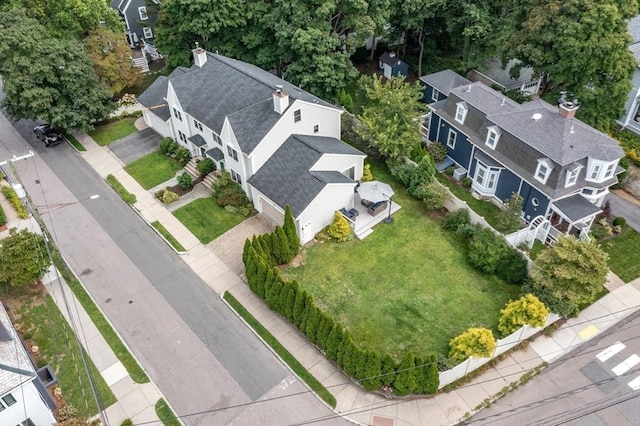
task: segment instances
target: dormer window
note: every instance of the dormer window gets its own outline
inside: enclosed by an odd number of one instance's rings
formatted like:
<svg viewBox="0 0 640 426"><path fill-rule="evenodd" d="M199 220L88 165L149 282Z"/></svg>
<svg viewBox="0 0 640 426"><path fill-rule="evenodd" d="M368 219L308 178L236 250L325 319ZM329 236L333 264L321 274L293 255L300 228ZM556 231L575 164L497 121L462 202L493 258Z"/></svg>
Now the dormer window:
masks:
<svg viewBox="0 0 640 426"><path fill-rule="evenodd" d="M434 101L438 101L438 100L440 93L437 89L433 88L432 93L431 99Z"/></svg>
<svg viewBox="0 0 640 426"><path fill-rule="evenodd" d="M486 145L492 149L495 149L495 147L500 137L501 132L500 131L496 126L490 126L488 129L486 141Z"/></svg>
<svg viewBox="0 0 640 426"><path fill-rule="evenodd" d="M577 181L581 167L582 166L576 165L572 166L574 167L568 169L567 172L566 176L565 187L568 187L574 185Z"/></svg>
<svg viewBox="0 0 640 426"><path fill-rule="evenodd" d="M456 111L455 120L460 123L464 123L465 118L468 111L468 107L466 103L465 102L461 102L456 105Z"/></svg>
<svg viewBox="0 0 640 426"><path fill-rule="evenodd" d="M604 179L607 179L613 176L615 170L616 164L614 163L610 163L607 167L605 172Z"/></svg>
<svg viewBox="0 0 640 426"><path fill-rule="evenodd" d="M146 7L143 6L138 8L140 20L147 20L148 18Z"/></svg>
<svg viewBox="0 0 640 426"><path fill-rule="evenodd" d="M588 181L595 182L599 183L611 178L614 176L617 164L617 161L611 162L606 162L590 159L589 160L587 179Z"/></svg>
<svg viewBox="0 0 640 426"><path fill-rule="evenodd" d="M539 181L545 185L553 167L548 159L538 159L538 165L535 174L535 179Z"/></svg>

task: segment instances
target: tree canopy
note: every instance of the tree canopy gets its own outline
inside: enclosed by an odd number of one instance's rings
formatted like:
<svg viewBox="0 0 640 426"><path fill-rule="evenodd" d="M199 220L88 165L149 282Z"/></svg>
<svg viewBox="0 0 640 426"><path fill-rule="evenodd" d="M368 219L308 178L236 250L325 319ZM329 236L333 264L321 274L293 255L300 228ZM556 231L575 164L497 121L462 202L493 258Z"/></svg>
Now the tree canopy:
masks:
<svg viewBox="0 0 640 426"><path fill-rule="evenodd" d="M9 230L9 235L0 241L0 282L4 282L13 287L19 287L32 284L43 277L49 268L50 262L46 248L44 238L39 234L32 233L25 229L18 231L15 227Z"/></svg>
<svg viewBox="0 0 640 426"><path fill-rule="evenodd" d="M74 39L53 37L35 19L28 17L23 9L14 9L0 13L0 73L3 79L6 96L2 103L10 117L14 119L44 119L56 127L67 129L88 129L92 121L104 119L113 109L110 93L106 87L98 82L92 64L83 48L82 44Z"/></svg>

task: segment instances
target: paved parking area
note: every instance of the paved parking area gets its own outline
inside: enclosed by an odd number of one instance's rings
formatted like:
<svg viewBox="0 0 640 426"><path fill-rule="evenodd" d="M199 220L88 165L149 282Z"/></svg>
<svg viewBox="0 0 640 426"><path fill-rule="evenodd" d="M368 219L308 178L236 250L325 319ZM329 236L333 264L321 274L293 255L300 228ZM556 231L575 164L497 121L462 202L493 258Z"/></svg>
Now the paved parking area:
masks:
<svg viewBox="0 0 640 426"><path fill-rule="evenodd" d="M160 135L150 128L148 128L135 133L134 133L108 145L108 149L115 154L116 157L121 160L124 164L128 164L134 161L158 150L159 148L159 144L162 138Z"/></svg>

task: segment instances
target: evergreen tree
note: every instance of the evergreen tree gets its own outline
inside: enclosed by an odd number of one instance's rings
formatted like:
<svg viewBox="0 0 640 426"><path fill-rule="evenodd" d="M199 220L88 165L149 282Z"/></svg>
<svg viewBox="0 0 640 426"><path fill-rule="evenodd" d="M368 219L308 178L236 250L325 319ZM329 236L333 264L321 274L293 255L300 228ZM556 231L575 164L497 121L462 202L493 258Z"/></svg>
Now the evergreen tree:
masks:
<svg viewBox="0 0 640 426"><path fill-rule="evenodd" d="M288 281L284 281L282 291L280 297L280 302L282 309L282 316L286 319L292 324L293 310L293 306L295 302L295 291L294 293L292 282Z"/></svg>
<svg viewBox="0 0 640 426"><path fill-rule="evenodd" d="M288 239L284 232L283 227L277 226L274 233L274 240L276 241L277 251L278 264L285 264L289 263L292 259L291 251L289 247Z"/></svg>
<svg viewBox="0 0 640 426"><path fill-rule="evenodd" d="M322 348L326 351L328 338L331 331L334 326L334 322L331 316L321 311L317 335L317 342L318 346Z"/></svg>
<svg viewBox="0 0 640 426"><path fill-rule="evenodd" d="M302 315L302 319L300 323L300 327L299 328L301 332L306 333L307 325L308 320L311 313L315 307L312 296L308 293L305 292L304 310Z"/></svg>
<svg viewBox="0 0 640 426"><path fill-rule="evenodd" d="M269 299L272 293L271 292L271 287L274 285L275 279L273 268L268 268L265 281L264 288L264 299L267 303L270 308L271 308L270 300Z"/></svg>
<svg viewBox="0 0 640 426"><path fill-rule="evenodd" d="M343 335L342 325L339 323L334 323L334 324L328 336L325 348L325 353L327 358L332 361L336 362L337 360L338 352L342 343Z"/></svg>
<svg viewBox="0 0 640 426"><path fill-rule="evenodd" d="M408 395L415 391L417 383L416 382L416 362L415 356L412 351L409 351L403 358L398 367L394 384L394 390L397 395L402 396Z"/></svg>
<svg viewBox="0 0 640 426"><path fill-rule="evenodd" d="M304 332L310 342L317 343L317 334L319 322L319 313L318 307L314 306L309 310L309 314L307 319L306 326Z"/></svg>
<svg viewBox="0 0 640 426"><path fill-rule="evenodd" d="M342 369L344 373L351 377L356 377L357 372L358 349L356 346L351 337L347 337L343 345Z"/></svg>
<svg viewBox="0 0 640 426"><path fill-rule="evenodd" d="M260 241L258 236L254 234L252 238L251 246L253 247L260 256L261 258L265 259L267 256L263 249Z"/></svg>
<svg viewBox="0 0 640 426"><path fill-rule="evenodd" d="M300 329L304 315L305 309L306 296L306 292L303 290L297 292L294 305L293 314L293 325Z"/></svg>
<svg viewBox="0 0 640 426"><path fill-rule="evenodd" d="M246 239L243 247L243 251L242 256L243 264L245 264L245 267L247 262L249 249L251 248L251 241L248 239Z"/></svg>
<svg viewBox="0 0 640 426"><path fill-rule="evenodd" d="M285 208L285 212L283 228L284 232L287 237L292 258L298 254L300 246L300 241L296 229L295 221L294 220L291 209L288 204Z"/></svg>
<svg viewBox="0 0 640 426"><path fill-rule="evenodd" d="M360 378L361 383L366 390L371 391L379 389L383 385L382 368L382 361L379 353L374 350L368 350L367 355L366 368L363 374Z"/></svg>
<svg viewBox="0 0 640 426"><path fill-rule="evenodd" d="M251 290L256 292L256 288L257 282L256 278L258 271L258 265L259 259L257 254L253 248L250 248L248 255L247 261L245 267L245 273L247 281Z"/></svg>
<svg viewBox="0 0 640 426"><path fill-rule="evenodd" d="M266 299L266 286L267 276L270 268L267 264L263 258L257 258L257 272L255 278L255 292L261 299Z"/></svg>
<svg viewBox="0 0 640 426"><path fill-rule="evenodd" d="M428 356L428 364L424 366L424 374L426 377L426 382L423 391L428 394L433 394L437 393L439 385L439 374L437 362L437 357L434 353Z"/></svg>
<svg viewBox="0 0 640 426"><path fill-rule="evenodd" d="M381 378L383 386L390 386L394 383L396 376L396 362L391 355L387 354L382 358L382 373Z"/></svg>
<svg viewBox="0 0 640 426"><path fill-rule="evenodd" d="M344 330L342 334L342 338L339 342L336 353L336 363L338 367L344 370L343 366L344 364L344 360L346 349L351 338L347 330Z"/></svg>

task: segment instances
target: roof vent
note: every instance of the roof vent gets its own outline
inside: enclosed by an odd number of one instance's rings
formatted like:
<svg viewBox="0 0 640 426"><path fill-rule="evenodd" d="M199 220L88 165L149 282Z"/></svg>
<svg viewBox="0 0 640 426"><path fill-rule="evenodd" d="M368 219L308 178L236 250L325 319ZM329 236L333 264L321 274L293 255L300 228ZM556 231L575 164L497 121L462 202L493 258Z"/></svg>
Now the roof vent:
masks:
<svg viewBox="0 0 640 426"><path fill-rule="evenodd" d="M542 118L542 114L538 113L534 113L531 118L536 121L540 120Z"/></svg>
<svg viewBox="0 0 640 426"><path fill-rule="evenodd" d="M504 97L503 96L501 106L504 106L506 101Z"/></svg>
<svg viewBox="0 0 640 426"><path fill-rule="evenodd" d="M576 133L574 131L574 125L572 125L570 130L570 134Z"/></svg>
<svg viewBox="0 0 640 426"><path fill-rule="evenodd" d="M471 91L471 85L469 85L466 91L469 92Z"/></svg>
<svg viewBox="0 0 640 426"><path fill-rule="evenodd" d="M276 85L276 93L282 93L283 87L282 85Z"/></svg>

